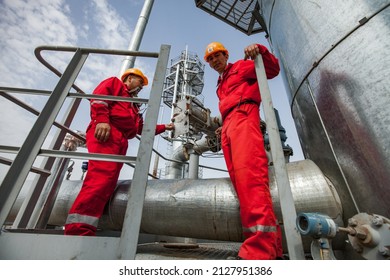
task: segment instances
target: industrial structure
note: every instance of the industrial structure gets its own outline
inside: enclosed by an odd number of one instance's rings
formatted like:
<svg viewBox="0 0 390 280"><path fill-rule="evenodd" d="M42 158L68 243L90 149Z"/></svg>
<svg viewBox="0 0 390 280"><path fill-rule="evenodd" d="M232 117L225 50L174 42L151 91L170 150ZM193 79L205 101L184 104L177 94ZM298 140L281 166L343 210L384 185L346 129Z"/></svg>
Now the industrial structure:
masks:
<svg viewBox="0 0 390 280"><path fill-rule="evenodd" d="M237 198L229 178L201 179L199 175L199 155L207 151L218 152L221 148L214 131L221 125L221 118L204 106L202 97L204 66L199 57L186 49L168 65L170 46L164 44L156 54L137 50L146 24L143 20L149 16L154 1L145 1L144 8L128 51L44 46L36 49L37 59L61 78L52 93L12 88L0 88L1 95L39 116L22 147L1 146L1 151L17 154L12 162L4 159L0 162L11 166L0 187L0 259L223 259L236 253L243 239ZM390 64L390 4L388 0L339 1L337 6L331 1L195 0L195 6L249 35L264 32L281 64L282 73L288 92L292 112L306 160L289 163L290 148L285 143L285 132L273 107L264 77L261 60L255 60L265 114L264 134L269 155L270 186L277 216L283 228L285 257L291 259L358 259L381 260L390 258L390 172L390 154L387 143L390 136L389 88L390 82L386 77ZM150 99L107 97L100 98L149 104L136 157L81 153L76 150L85 142L83 133L71 131L69 127L81 99L89 96L73 83L89 54L128 56L128 60L122 69L129 68L138 56L157 59ZM68 211L82 184L82 180L65 180L70 159L97 159L124 162L134 167L133 177L119 183L100 221L98 237L63 236L62 230ZM171 109L171 118L175 123L175 131L167 137L172 147L170 158L166 158L166 170L164 179L149 173L153 150L154 133L161 101ZM41 51L71 52L75 54L63 74L42 58ZM13 92L49 95L46 105L40 113L12 96ZM59 129L50 149L41 149L45 138L52 126ZM55 119L66 98L73 98L63 122L58 124ZM38 155L46 158L41 167L32 166ZM33 181L25 181L30 171L40 175Z"/></svg>

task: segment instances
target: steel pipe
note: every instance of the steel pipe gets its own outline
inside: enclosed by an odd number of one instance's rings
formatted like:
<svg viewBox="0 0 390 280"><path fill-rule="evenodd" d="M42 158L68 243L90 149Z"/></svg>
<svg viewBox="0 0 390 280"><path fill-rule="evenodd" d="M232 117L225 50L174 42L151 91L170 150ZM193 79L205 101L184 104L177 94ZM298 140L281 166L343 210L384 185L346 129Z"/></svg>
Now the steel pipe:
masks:
<svg viewBox="0 0 390 280"><path fill-rule="evenodd" d="M195 180L191 179L149 180L146 190L141 226L141 232L153 234L225 241L243 241L239 212L239 205L236 195L229 178L220 178L218 179L203 179ZM333 186L324 176L318 167L310 160L287 163L287 168L297 212L315 212L322 213L332 218L337 224L341 224L342 209L339 198ZM114 194L109 202L99 224L100 229L111 230L121 230L128 198L128 191L132 181L120 181ZM70 208L82 185L82 181L71 181L67 180L62 183L49 221L51 225L63 226ZM278 195L272 168L270 168L270 187L276 214L279 220L283 224ZM8 223L15 217L22 200L24 191L22 191L8 218Z"/></svg>

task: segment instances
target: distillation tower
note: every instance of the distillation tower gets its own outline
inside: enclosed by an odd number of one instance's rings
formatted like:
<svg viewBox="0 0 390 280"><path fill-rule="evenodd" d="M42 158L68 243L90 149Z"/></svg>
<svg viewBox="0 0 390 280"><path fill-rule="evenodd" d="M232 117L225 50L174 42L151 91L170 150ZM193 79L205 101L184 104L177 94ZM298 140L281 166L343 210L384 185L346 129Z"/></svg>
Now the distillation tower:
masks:
<svg viewBox="0 0 390 280"><path fill-rule="evenodd" d="M163 101L171 110L171 119L175 124L175 129L172 135L173 140L171 158L173 161L167 163L165 179L191 178L196 180L199 176L199 156L204 152L209 151L218 152L220 146L214 132L221 124L220 116L211 117L209 108L204 107L204 98L202 94L204 83L204 66L197 54L192 53L186 48L179 56L171 60L171 65L167 71L166 81L163 96ZM183 163L189 161L188 166Z"/></svg>

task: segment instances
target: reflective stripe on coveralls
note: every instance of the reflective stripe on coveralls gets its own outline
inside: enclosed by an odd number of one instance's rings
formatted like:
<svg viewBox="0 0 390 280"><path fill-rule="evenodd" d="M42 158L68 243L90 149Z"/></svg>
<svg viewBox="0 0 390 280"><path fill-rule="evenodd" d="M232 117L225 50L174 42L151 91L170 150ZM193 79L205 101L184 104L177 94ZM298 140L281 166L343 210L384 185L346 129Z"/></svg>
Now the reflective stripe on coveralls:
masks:
<svg viewBox="0 0 390 280"><path fill-rule="evenodd" d="M232 64L227 64L218 81L217 93L219 100L219 108L223 121L221 137L222 147L230 178L237 194L240 206L240 214L245 240L240 248L239 256L244 259L274 259L282 256L281 229L276 220L269 188L268 167L268 159L265 151L263 137L260 128L260 121L259 106L261 99L254 62L250 60L240 60ZM258 44L259 51L262 56L268 80L278 76L280 69L278 59L264 46ZM277 231L268 231L273 227Z"/></svg>
<svg viewBox="0 0 390 280"><path fill-rule="evenodd" d="M86 137L88 153L97 153L119 155L126 155L128 144L127 140L133 138L137 133L141 133L143 125L142 117L139 114L139 108L130 102L93 100L92 98L91 103L91 121L87 129ZM81 189L69 212L69 216L88 217L99 219L103 212L106 204L116 188L118 179L123 163L94 160L89 160L88 169ZM107 95L114 96L129 97L127 86L120 80L114 76L101 82L96 88L93 93L95 95ZM90 223L89 220L71 220L65 226L65 235L95 235L97 229L95 223ZM94 136L96 125L100 123L110 123L110 136L106 142L99 142ZM156 125L156 135L165 131L165 125Z"/></svg>
<svg viewBox="0 0 390 280"><path fill-rule="evenodd" d="M97 104L101 104L107 106L108 108L108 103L104 101L96 100L95 100L91 102L91 105Z"/></svg>
<svg viewBox="0 0 390 280"><path fill-rule="evenodd" d="M248 228L243 227L243 232L247 232L256 233L257 231L268 232L276 232L277 230L276 226L271 226L258 225Z"/></svg>
<svg viewBox="0 0 390 280"><path fill-rule="evenodd" d="M83 220L71 220L65 226L65 235L86 235L95 236L97 224L89 222L94 218L98 220L101 216L104 210L105 205L115 190L117 183L120 171L124 163L93 160L89 160L88 168L83 185L78 195L69 212L68 218L73 216L76 217L88 217L91 219ZM107 142L101 143L94 137L95 125L92 125L87 131L87 144L88 152L93 153L100 153L122 155L126 155L128 144L127 140L120 131L113 126L111 128L110 136Z"/></svg>
<svg viewBox="0 0 390 280"><path fill-rule="evenodd" d="M140 110L129 102L100 100L91 99L91 121L87 129L86 136L88 153L97 153L119 155L126 155L128 144L127 138L133 138L142 127L141 119L138 114ZM104 211L104 207L114 191L116 187L118 179L123 163L93 160L89 160L88 169L81 189L69 212L69 216L77 215L99 219ZM94 90L93 95L105 95L125 97L129 97L127 87L122 81L115 77L111 77L101 82ZM65 235L94 235L97 229L95 224L83 221L74 221L65 225ZM110 123L110 136L106 142L99 142L94 136L96 125L100 123Z"/></svg>
<svg viewBox="0 0 390 280"><path fill-rule="evenodd" d="M227 115L222 127L222 147L226 163L232 183L236 191L239 200L241 221L243 228L243 233L246 238L239 251L239 256L244 259L274 259L281 256L281 242L280 233L274 212L269 188L268 171L268 160L264 148L264 141L260 129L260 123L259 108L257 104L249 103L236 108Z"/></svg>
<svg viewBox="0 0 390 280"><path fill-rule="evenodd" d="M65 224L80 223L82 223L90 225L94 227L96 227L98 226L99 218L91 216L76 214L70 214L68 216Z"/></svg>

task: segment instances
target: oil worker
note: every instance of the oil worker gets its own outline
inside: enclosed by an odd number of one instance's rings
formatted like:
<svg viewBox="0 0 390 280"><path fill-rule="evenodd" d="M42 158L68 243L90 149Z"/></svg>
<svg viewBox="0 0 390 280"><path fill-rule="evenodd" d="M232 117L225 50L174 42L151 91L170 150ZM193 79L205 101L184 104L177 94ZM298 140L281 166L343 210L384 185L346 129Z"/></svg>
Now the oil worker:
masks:
<svg viewBox="0 0 390 280"><path fill-rule="evenodd" d="M228 63L229 53L222 43L212 42L206 48L204 57L205 61L209 63L210 67L219 73L219 77L217 85L217 95L219 99L219 108L223 122L222 127L215 132L221 137L222 149L230 178L237 194L240 206L240 215L245 239L240 248L237 259L246 259L250 260L259 259L267 260L282 258L281 233L274 211L269 188L268 167L268 161L265 150L263 137L260 128L260 117L259 108L261 101L261 97L257 80L254 61L257 55L261 54L264 62L267 78L270 79L278 75L280 70L277 58L269 52L265 46L258 44L252 44L244 49L245 59L233 63Z"/></svg>
<svg viewBox="0 0 390 280"><path fill-rule="evenodd" d="M129 102L91 99L91 120L86 132L86 142L89 153L99 153L121 155L126 155L128 144L128 139L134 138L137 134L141 134L143 123L138 104ZM123 163L93 160L89 160L88 169L83 185L69 212L65 226L65 235L87 235L92 236L96 235L97 225L106 204L109 200L116 187L118 179ZM148 84L148 79L139 69L133 68L129 68L121 75L121 80L116 77L111 77L102 81L96 88L93 93L95 95L105 95L127 97L136 97L142 88ZM162 124L156 126L156 135L165 131L175 129L173 124Z"/></svg>

